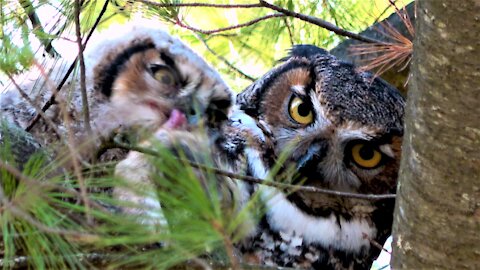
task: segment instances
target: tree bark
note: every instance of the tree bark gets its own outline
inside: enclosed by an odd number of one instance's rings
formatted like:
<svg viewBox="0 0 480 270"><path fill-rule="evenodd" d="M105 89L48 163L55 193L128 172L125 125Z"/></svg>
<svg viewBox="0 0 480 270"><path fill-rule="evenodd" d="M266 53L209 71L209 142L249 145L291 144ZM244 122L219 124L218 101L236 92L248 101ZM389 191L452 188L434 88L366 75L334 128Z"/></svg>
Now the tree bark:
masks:
<svg viewBox="0 0 480 270"><path fill-rule="evenodd" d="M411 69L413 74L408 96L405 121L406 125L393 230L394 240L393 245L392 265L394 269L423 269L427 268L464 269L480 269L480 70L480 2L476 0L455 1L441 0L424 0L418 2L416 31L417 35L414 41L414 57Z"/></svg>

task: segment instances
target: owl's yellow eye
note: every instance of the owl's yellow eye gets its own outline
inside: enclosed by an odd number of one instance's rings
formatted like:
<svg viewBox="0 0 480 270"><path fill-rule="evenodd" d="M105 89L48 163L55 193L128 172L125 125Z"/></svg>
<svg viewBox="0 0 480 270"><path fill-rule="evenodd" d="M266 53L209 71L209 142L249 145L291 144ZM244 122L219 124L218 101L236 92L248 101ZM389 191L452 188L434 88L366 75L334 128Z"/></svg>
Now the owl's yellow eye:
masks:
<svg viewBox="0 0 480 270"><path fill-rule="evenodd" d="M170 86L174 86L176 83L176 79L174 73L167 66L159 65L152 65L150 68L152 76L158 81L166 85Z"/></svg>
<svg viewBox="0 0 480 270"><path fill-rule="evenodd" d="M289 107L289 113L292 119L301 124L305 125L309 124L313 122L313 114L312 110L311 105L303 101L303 100L298 97L294 97L290 102Z"/></svg>
<svg viewBox="0 0 480 270"><path fill-rule="evenodd" d="M363 143L356 143L351 149L351 155L354 162L361 167L369 169L373 168L380 164L380 163L382 159L382 154L371 146L367 144Z"/></svg>
<svg viewBox="0 0 480 270"><path fill-rule="evenodd" d="M163 84L171 86L171 85L175 85L175 79L173 73L168 70L159 70L154 73L154 78Z"/></svg>

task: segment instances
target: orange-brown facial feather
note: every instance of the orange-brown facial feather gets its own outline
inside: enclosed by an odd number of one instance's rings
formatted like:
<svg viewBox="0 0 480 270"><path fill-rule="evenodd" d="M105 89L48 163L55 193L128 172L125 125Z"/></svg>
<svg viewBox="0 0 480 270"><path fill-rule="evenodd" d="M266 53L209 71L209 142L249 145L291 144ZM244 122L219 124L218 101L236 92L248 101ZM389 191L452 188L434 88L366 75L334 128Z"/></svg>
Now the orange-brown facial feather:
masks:
<svg viewBox="0 0 480 270"><path fill-rule="evenodd" d="M124 64L121 71L118 74L112 86L112 94L110 98L113 106L125 111L129 114L128 118L147 121L151 124L155 124L155 126L159 126L166 121L175 104L175 98L180 91L180 87L179 83L172 85L159 80L154 77L154 73L150 69L151 65L166 66L168 65L161 59L160 52L154 49L148 49L148 50L135 53Z"/></svg>
<svg viewBox="0 0 480 270"><path fill-rule="evenodd" d="M262 103L262 107L270 107L274 103L277 107L273 110L261 110L265 112L263 116L268 123L275 123L278 125L282 124L294 127L299 127L298 123L292 121L287 112L290 99L293 94L301 95L305 96L305 90L311 83L311 77L310 72L308 69L300 67L300 68L291 69L282 74L271 84L270 89L276 89L273 91L266 90L268 91ZM299 89L303 88L304 92L295 89L295 88Z"/></svg>
<svg viewBox="0 0 480 270"><path fill-rule="evenodd" d="M160 58L160 53L153 49L144 52L140 52L132 56L125 65L122 72L120 72L113 86L113 96L117 96L119 98L125 96L129 98L134 98L139 101L145 101L142 99L150 99L157 100L162 103L168 99L174 97L180 91L178 84L175 86L170 85L158 80L153 76L154 74L149 70L149 66L154 65L166 65L164 61Z"/></svg>

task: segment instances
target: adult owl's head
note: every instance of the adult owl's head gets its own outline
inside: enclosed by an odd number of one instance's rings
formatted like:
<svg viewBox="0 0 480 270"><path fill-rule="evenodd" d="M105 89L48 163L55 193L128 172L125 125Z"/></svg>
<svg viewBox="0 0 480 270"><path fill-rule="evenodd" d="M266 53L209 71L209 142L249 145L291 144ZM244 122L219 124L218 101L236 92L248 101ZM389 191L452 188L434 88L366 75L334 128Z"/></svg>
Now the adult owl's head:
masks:
<svg viewBox="0 0 480 270"><path fill-rule="evenodd" d="M352 64L339 60L325 50L309 45L300 45L294 47L282 62L237 96L237 106L255 121L263 137L273 149L259 154L263 159L268 171L269 158L272 154L277 157L286 149L291 149L286 163L295 168L298 176L293 181L307 185L354 193L383 194L395 192L400 159L403 130L404 99L397 90L381 79L375 77L369 73L357 71ZM303 236L305 241L340 254L367 254L369 263L380 251L370 248L369 238L382 243L390 233L393 214L393 201L368 201L315 193L297 192L290 193L277 192L275 197L269 201L268 221L274 230ZM257 168L252 172L263 171Z"/></svg>
<svg viewBox="0 0 480 270"><path fill-rule="evenodd" d="M157 28L152 28L128 25L120 31L103 34L104 40L91 50L90 57L95 62L93 72L93 83L95 91L110 103L110 111L106 121L111 121L113 117L124 126L134 125L146 128L157 128L168 120L174 110L178 111L185 115L189 122L196 123L205 115L208 124L215 125L226 119L228 111L233 99L232 93L216 71L209 66L206 62L178 39Z"/></svg>
<svg viewBox="0 0 480 270"><path fill-rule="evenodd" d="M352 64L338 60L326 51L311 45L299 45L294 47L280 65L273 69L237 96L237 103L241 109L264 125L272 133L277 150L281 151L289 143L296 143L291 158L309 184L350 191L359 191L363 193L385 193L394 192L400 151L400 146L403 129L404 100L397 90L381 79L373 77L370 73L358 72Z"/></svg>

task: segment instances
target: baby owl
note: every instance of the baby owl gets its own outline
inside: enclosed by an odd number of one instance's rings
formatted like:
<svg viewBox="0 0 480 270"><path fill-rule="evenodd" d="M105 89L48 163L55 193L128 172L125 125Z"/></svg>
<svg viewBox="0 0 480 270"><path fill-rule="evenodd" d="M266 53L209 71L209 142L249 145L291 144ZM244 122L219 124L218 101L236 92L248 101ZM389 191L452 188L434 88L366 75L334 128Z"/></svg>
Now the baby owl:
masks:
<svg viewBox="0 0 480 270"><path fill-rule="evenodd" d="M127 131L139 134L143 133L147 134L161 126L170 119L173 125L180 125L184 122L194 123L201 122L212 125L225 119L233 98L231 91L217 73L204 60L178 39L157 28L127 24L97 34L86 50L87 90L93 134L93 138L86 133L83 120L81 95L77 76L70 80L57 95L56 100L66 104L71 121L70 128L74 134L82 154L89 155L99 146L101 138L107 138L114 133ZM1 116L25 129L36 113L32 106L19 95L16 89L12 89L1 96L0 108ZM59 141L57 137L46 123L42 119L30 131L44 147ZM65 137L67 128L59 107L56 103L46 112ZM42 83L43 87L34 99L40 107L52 93L48 83ZM115 151L105 159L120 159L122 154ZM21 85L25 88L33 88L33 85Z"/></svg>

